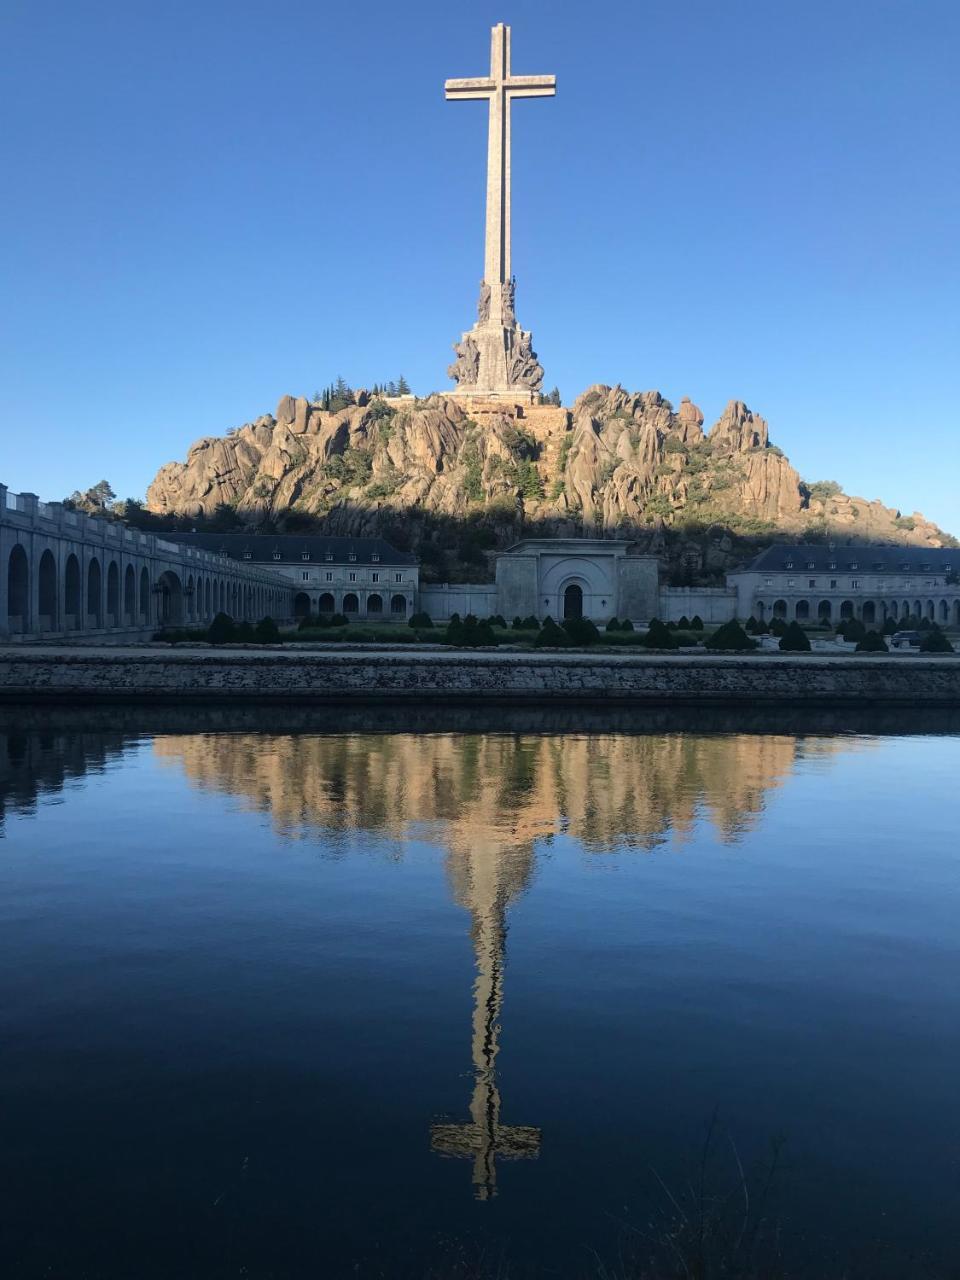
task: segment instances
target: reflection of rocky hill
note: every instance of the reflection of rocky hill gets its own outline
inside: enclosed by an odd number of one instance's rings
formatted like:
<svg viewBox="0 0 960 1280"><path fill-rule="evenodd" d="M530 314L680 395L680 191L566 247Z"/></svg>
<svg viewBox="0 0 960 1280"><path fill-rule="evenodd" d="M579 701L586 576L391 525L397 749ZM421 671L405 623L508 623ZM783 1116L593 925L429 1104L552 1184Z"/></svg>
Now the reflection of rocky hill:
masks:
<svg viewBox="0 0 960 1280"><path fill-rule="evenodd" d="M60 791L74 780L89 774L101 772L113 760L117 759L133 740L122 733L79 733L74 731L37 734L22 730L0 732L0 832L6 812L32 812L41 796Z"/></svg>
<svg viewBox="0 0 960 1280"><path fill-rule="evenodd" d="M832 741L785 736L587 735L283 736L242 734L158 738L154 749L162 759L181 765L196 785L242 797L288 831L365 829L400 838L423 823L440 828L436 835L452 853L506 853L517 862L514 892L529 875L529 855L535 842L566 831L595 853L622 847L651 848L673 833L682 838L701 815L711 821L723 840L735 840L762 810L765 793L791 771L798 755L834 751ZM468 898L456 878L469 859L454 856L450 869L459 901Z"/></svg>
<svg viewBox="0 0 960 1280"><path fill-rule="evenodd" d="M414 544L424 557L426 575L456 568L442 559L463 533L482 524L481 546L503 545L516 537L521 524L544 535L616 534L644 539L669 552L675 565L709 577L727 567L742 554L723 530L768 539L773 531L810 538L828 532L847 541L903 541L939 547L946 535L917 514L902 520L897 509L845 495L837 484L806 487L783 453L770 444L767 423L740 401L732 401L706 434L700 410L687 399L676 409L657 392L632 393L598 384L582 394L570 410L536 405L517 420L494 412L474 421L457 401L439 395L419 403L369 400L333 412L286 395L275 411L224 435L197 440L184 461L161 466L147 493L149 511L164 516L209 517L229 507L244 524L283 523L294 517L320 532L354 535L379 533ZM662 547L663 527L692 532L674 536ZM483 572L482 555L470 564L474 576Z"/></svg>

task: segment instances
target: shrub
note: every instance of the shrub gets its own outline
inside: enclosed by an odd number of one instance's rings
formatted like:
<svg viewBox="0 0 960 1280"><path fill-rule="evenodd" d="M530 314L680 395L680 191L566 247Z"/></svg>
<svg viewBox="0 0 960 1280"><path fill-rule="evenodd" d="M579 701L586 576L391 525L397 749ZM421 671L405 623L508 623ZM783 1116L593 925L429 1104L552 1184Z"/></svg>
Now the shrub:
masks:
<svg viewBox="0 0 960 1280"><path fill-rule="evenodd" d="M892 617L888 617L885 621L882 627L882 633L885 637L893 634L900 629L898 620Z"/></svg>
<svg viewBox="0 0 960 1280"><path fill-rule="evenodd" d="M620 626L620 630L623 632L633 632L635 629L631 619L624 619Z"/></svg>
<svg viewBox="0 0 960 1280"><path fill-rule="evenodd" d="M430 615L425 612L418 612L411 615L408 625L412 628L432 628L433 624Z"/></svg>
<svg viewBox="0 0 960 1280"><path fill-rule="evenodd" d="M507 629L507 624L502 615L497 614L490 617L489 622L492 627L497 627L503 629Z"/></svg>
<svg viewBox="0 0 960 1280"><path fill-rule="evenodd" d="M654 618L650 622L646 633L642 639L642 643L651 648L674 649L678 648L678 642L668 626L658 619Z"/></svg>
<svg viewBox="0 0 960 1280"><path fill-rule="evenodd" d="M531 614L525 620L524 618L522 625L524 629L535 630L539 630L541 625L539 619Z"/></svg>
<svg viewBox="0 0 960 1280"><path fill-rule="evenodd" d="M253 625L248 621L241 621L236 628L236 641L243 643L251 643L255 642L255 634Z"/></svg>
<svg viewBox="0 0 960 1280"><path fill-rule="evenodd" d="M888 647L882 634L875 630L868 630L865 635L857 644L856 652L888 652Z"/></svg>
<svg viewBox="0 0 960 1280"><path fill-rule="evenodd" d="M691 625L689 620L686 615L682 615L677 624L678 630L689 631Z"/></svg>
<svg viewBox="0 0 960 1280"><path fill-rule="evenodd" d="M334 613L329 620L329 626L334 627L349 626L349 621L346 616L341 613Z"/></svg>
<svg viewBox="0 0 960 1280"><path fill-rule="evenodd" d="M496 645L498 641L488 620L480 622L472 615L461 621L458 615L454 615L447 627L444 638L445 643L461 647L472 647Z"/></svg>
<svg viewBox="0 0 960 1280"><path fill-rule="evenodd" d="M758 625L757 619L752 615L747 619L744 630L751 635L756 634Z"/></svg>
<svg viewBox="0 0 960 1280"><path fill-rule="evenodd" d="M254 632L255 639L257 643L266 644L272 644L279 643L281 639L279 629L275 621L271 617L266 616L257 623Z"/></svg>
<svg viewBox="0 0 960 1280"><path fill-rule="evenodd" d="M708 648L720 650L736 650L740 651L751 650L757 648L757 642L751 639L735 619L725 623L706 639L705 643Z"/></svg>
<svg viewBox="0 0 960 1280"><path fill-rule="evenodd" d="M566 646L572 643L571 638L565 630L554 622L549 615L545 619L539 632L534 641L535 647L559 647Z"/></svg>
<svg viewBox="0 0 960 1280"><path fill-rule="evenodd" d="M237 629L231 617L223 612L216 615L207 631L207 640L213 644L224 644L229 643L237 639Z"/></svg>
<svg viewBox="0 0 960 1280"><path fill-rule="evenodd" d="M513 620L511 627L514 630L523 630L525 625L522 619L517 615Z"/></svg>
<svg viewBox="0 0 960 1280"><path fill-rule="evenodd" d="M605 627L605 632L612 632L620 630L621 625L619 621L616 617L612 617L608 621Z"/></svg>
<svg viewBox="0 0 960 1280"><path fill-rule="evenodd" d="M773 617L770 622L768 629L769 633L775 636L782 637L786 632L788 628L786 620L778 617Z"/></svg>
<svg viewBox="0 0 960 1280"><path fill-rule="evenodd" d="M837 634L842 636L844 640L852 642L858 642L863 639L867 632L866 628L860 620L853 618L849 618L840 621L836 629Z"/></svg>
<svg viewBox="0 0 960 1280"><path fill-rule="evenodd" d="M810 641L802 627L796 621L792 621L785 629L779 641L779 650L786 652L809 652L811 648Z"/></svg>
<svg viewBox="0 0 960 1280"><path fill-rule="evenodd" d="M595 625L590 619L582 618L576 618L566 619L561 625L574 644L583 645L589 645L599 641L600 633Z"/></svg>
<svg viewBox="0 0 960 1280"><path fill-rule="evenodd" d="M704 631L704 625L703 621L699 615L696 613L690 622L690 628L695 631Z"/></svg>
<svg viewBox="0 0 960 1280"><path fill-rule="evenodd" d="M950 654L954 652L952 644L947 637L938 627L934 626L921 637L919 649L921 653L940 654Z"/></svg>

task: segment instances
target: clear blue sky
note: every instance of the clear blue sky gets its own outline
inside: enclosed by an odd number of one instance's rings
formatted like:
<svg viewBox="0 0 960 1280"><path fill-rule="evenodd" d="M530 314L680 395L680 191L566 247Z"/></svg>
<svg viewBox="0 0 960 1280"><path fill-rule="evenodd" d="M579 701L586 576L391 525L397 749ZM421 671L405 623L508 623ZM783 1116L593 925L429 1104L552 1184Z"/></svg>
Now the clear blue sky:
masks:
<svg viewBox="0 0 960 1280"><path fill-rule="evenodd" d="M514 255L520 318L566 402L596 380L693 398L712 422L732 396L760 411L804 478L838 478L850 492L923 512L960 534L957 456L960 379L959 5L956 0L651 0L645 3L363 3L221 0L5 0L0 12L3 311L0 315L0 480L52 499L106 476L121 495L142 495L159 464L182 457L191 442L271 411L282 393L309 394L338 374L359 385L404 374L418 393L445 386L451 344L472 321L482 258L485 106L443 101L443 78L484 72L492 23L512 23L514 71L558 74L558 98L520 103L514 109Z"/></svg>

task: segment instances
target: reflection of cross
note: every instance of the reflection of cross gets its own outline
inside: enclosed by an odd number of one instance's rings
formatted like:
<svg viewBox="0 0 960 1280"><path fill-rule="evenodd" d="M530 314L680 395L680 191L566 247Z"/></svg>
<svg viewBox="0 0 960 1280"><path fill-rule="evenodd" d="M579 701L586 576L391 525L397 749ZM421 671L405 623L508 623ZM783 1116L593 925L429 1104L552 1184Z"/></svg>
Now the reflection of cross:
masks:
<svg viewBox="0 0 960 1280"><path fill-rule="evenodd" d="M492 286L504 285L511 277L510 226L510 179L511 169L510 132L511 102L512 98L552 96L556 93L556 76L512 76L510 68L510 28L501 23L494 27L491 34L491 66L489 78L450 79L444 83L447 100L489 99L489 117L485 257L484 280ZM498 305L493 312L499 317Z"/></svg>
<svg viewBox="0 0 960 1280"><path fill-rule="evenodd" d="M537 1127L503 1125L500 1121L500 1095L496 1080L496 1059L499 1048L500 1016L503 988L503 970L506 928L504 903L499 895L489 910L475 908L473 934L477 964L472 1043L475 1084L470 1108L472 1120L465 1124L436 1124L431 1126L431 1148L440 1155L473 1159L473 1182L476 1199L487 1200L497 1195L496 1157L509 1159L536 1158L539 1154L541 1133Z"/></svg>

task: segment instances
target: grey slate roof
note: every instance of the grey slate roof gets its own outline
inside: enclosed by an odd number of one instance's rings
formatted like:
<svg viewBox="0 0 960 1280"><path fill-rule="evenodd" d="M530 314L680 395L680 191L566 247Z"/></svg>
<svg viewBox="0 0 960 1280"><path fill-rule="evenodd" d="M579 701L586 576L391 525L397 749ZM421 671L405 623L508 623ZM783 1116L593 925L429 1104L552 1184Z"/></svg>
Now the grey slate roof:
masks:
<svg viewBox="0 0 960 1280"><path fill-rule="evenodd" d="M302 564L304 555L308 555L310 562L326 562L327 553L332 554L334 563L401 565L417 564L417 557L411 553L399 551L382 538L355 538L289 534L281 535L246 533L206 533L171 533L162 535L169 540L183 543L238 560L249 559L254 562Z"/></svg>
<svg viewBox="0 0 960 1280"><path fill-rule="evenodd" d="M846 544L774 544L766 549L745 568L751 571L828 571L848 572L852 570L874 573L930 573L945 574L951 571L960 571L960 549L941 548L935 549L911 546L882 546Z"/></svg>

